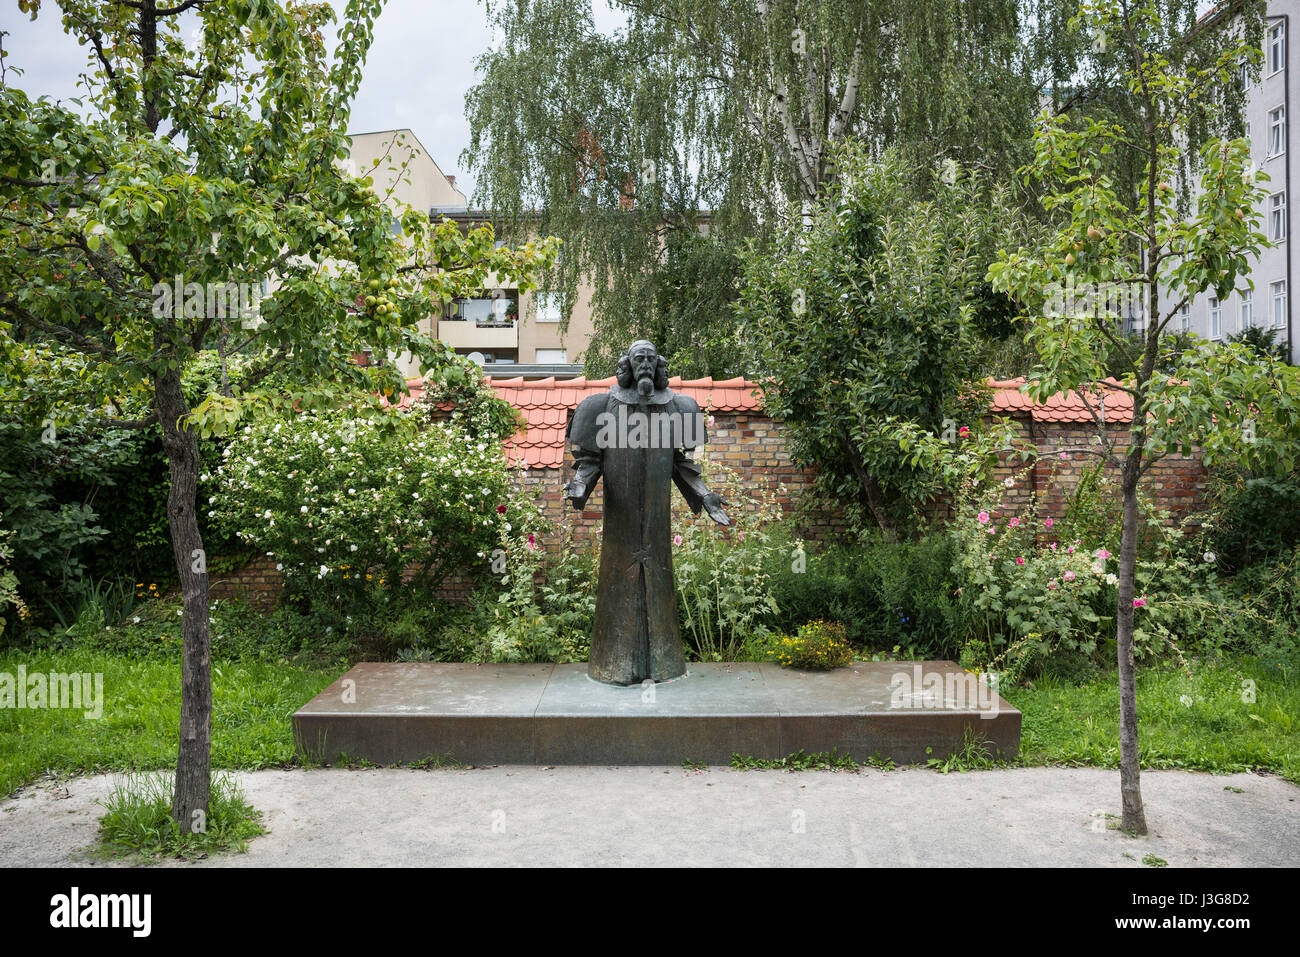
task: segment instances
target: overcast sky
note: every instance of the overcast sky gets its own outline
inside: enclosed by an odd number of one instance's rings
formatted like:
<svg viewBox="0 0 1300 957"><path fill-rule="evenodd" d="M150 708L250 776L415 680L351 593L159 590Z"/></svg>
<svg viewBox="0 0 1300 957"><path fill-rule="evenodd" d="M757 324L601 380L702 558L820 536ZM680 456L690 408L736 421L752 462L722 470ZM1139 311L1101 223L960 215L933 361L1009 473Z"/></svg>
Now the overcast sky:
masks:
<svg viewBox="0 0 1300 957"><path fill-rule="evenodd" d="M352 113L352 133L410 127L445 173L458 175L457 185L469 194L474 182L461 167L459 156L469 142L469 128L464 109L464 96L475 80L474 59L489 48L492 37L481 0L390 0L376 24L374 40L364 67L363 79ZM56 98L77 96L77 75L86 68L86 53L62 28L55 0L46 0L35 23L19 12L15 0L0 0L0 28L10 33L4 40L7 66L24 69L25 75L9 83L35 96L46 94ZM602 0L593 0L597 26L603 30L614 29L621 21ZM337 12L345 7L344 0L330 0Z"/></svg>

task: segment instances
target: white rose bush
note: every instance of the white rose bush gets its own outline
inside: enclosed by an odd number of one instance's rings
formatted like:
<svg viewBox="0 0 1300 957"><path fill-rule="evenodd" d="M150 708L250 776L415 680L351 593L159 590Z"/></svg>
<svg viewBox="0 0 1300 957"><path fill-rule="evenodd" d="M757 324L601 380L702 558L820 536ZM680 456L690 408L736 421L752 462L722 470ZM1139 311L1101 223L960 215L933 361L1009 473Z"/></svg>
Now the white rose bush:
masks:
<svg viewBox="0 0 1300 957"><path fill-rule="evenodd" d="M519 497L500 446L490 439L475 439L456 426L402 411L366 418L346 410L312 414L302 413L245 427L226 448L210 516L227 525L239 538L275 559L289 594L306 600L314 607L361 614L384 606L397 589L417 594L436 587L446 575L489 565L479 554L490 555L502 535L527 536L541 524L535 503Z"/></svg>

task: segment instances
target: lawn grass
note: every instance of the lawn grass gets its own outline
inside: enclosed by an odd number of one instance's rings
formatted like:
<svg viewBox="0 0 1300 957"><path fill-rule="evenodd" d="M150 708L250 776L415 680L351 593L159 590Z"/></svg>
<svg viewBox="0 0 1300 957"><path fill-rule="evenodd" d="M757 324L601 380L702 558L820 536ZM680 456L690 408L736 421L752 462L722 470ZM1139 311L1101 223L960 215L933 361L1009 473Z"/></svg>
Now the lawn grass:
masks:
<svg viewBox="0 0 1300 957"><path fill-rule="evenodd" d="M103 673L105 705L101 719L87 719L81 710L0 708L0 797L52 770L62 774L175 769L179 721L180 670L178 661L79 651L53 652L21 652L9 650L0 653L0 671L14 674L21 663L29 675L40 671ZM290 715L340 675L343 667L315 668L271 662L213 661L212 763L214 768L253 769L291 764L295 761Z"/></svg>
<svg viewBox="0 0 1300 957"><path fill-rule="evenodd" d="M174 768L179 714L179 664L171 660L82 651L26 653L0 652L0 672L14 673L21 662L29 672L103 672L106 703L102 719L86 719L79 710L0 710L0 797L52 770L61 774L168 770ZM1190 674L1171 666L1139 668L1139 729L1143 767L1231 772L1259 769L1275 772L1300 785L1300 676L1247 657L1218 664L1194 664ZM214 704L212 759L214 769L250 770L297 764L289 716L342 673L344 665L310 667L272 662L218 661L213 664ZM1078 686L1042 678L1032 687L1003 688L1002 693L1024 716L1019 764L1118 767L1118 695L1115 675L1111 672ZM1255 682L1255 702L1242 701L1244 680Z"/></svg>
<svg viewBox="0 0 1300 957"><path fill-rule="evenodd" d="M1300 676L1251 658L1238 658L1218 664L1192 664L1190 674L1172 665L1138 668L1138 725L1142 768L1178 768L1223 772L1269 769L1300 785ZM1005 688L1002 693L1023 715L1020 763L1028 765L1070 764L1119 767L1118 688L1114 672L1077 686L1043 679L1032 687ZM1248 694L1250 681L1254 681L1254 702L1242 700Z"/></svg>

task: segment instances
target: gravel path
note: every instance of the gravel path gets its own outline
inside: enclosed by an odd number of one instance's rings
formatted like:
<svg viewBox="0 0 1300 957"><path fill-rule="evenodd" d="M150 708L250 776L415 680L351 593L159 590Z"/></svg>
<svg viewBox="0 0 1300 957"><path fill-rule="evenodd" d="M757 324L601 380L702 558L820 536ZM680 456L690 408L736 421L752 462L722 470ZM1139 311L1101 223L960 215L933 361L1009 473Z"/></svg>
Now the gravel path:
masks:
<svg viewBox="0 0 1300 957"><path fill-rule="evenodd" d="M237 776L271 832L252 841L247 853L163 866L513 866L801 865L824 866L1140 866L1150 853L1174 866L1291 866L1300 843L1300 788L1274 775L1215 775L1177 771L1145 771L1142 778L1150 835L1134 840L1107 826L1106 812L1119 813L1118 771L1087 768L1020 768L943 775L925 769L793 772L714 769L501 766L463 770L333 769L258 771ZM103 775L36 783L0 803L0 867L86 865L84 850L95 839L98 805L115 778Z"/></svg>

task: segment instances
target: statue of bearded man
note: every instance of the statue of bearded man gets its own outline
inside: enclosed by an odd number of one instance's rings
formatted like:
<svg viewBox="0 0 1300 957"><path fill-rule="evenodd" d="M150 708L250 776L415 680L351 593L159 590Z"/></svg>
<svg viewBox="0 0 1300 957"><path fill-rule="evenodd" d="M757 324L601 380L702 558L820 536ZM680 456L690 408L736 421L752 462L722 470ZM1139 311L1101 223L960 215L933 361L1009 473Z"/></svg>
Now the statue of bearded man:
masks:
<svg viewBox="0 0 1300 957"><path fill-rule="evenodd" d="M669 680L687 672L675 601L670 532L670 481L677 486L695 515L703 508L719 524L730 525L721 496L708 490L688 452L705 443L704 417L695 401L668 388L667 364L650 341L634 341L618 365L617 380L607 394L590 396L579 404L565 434L574 450L575 476L565 487L565 495L576 509L582 510L597 481L604 476L604 520L597 603L588 670L591 677L604 682L622 684Z"/></svg>

